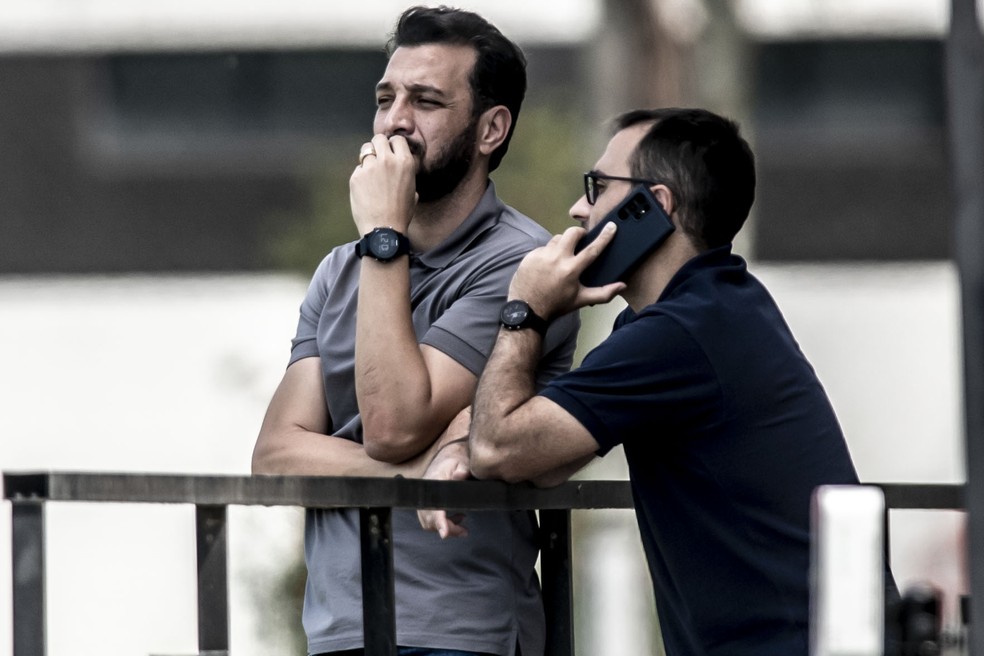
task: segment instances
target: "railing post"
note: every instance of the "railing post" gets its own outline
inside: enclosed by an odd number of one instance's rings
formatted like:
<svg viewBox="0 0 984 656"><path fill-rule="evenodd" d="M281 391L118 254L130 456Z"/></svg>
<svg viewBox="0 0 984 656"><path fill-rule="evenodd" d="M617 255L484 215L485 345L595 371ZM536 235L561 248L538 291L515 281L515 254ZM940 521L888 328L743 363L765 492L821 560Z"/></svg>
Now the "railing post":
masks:
<svg viewBox="0 0 984 656"><path fill-rule="evenodd" d="M970 654L984 654L984 547L984 399L984 264L981 260L981 250L984 246L984 125L984 80L980 74L984 63L984 41L975 0L951 0L950 27L946 43L946 61L949 141L953 183L955 252L960 279L962 319L965 440L967 467L968 554L970 583Z"/></svg>
<svg viewBox="0 0 984 656"><path fill-rule="evenodd" d="M544 538L541 547L541 573L543 581L543 595L547 626L546 645L545 653L549 656L574 656L571 539L571 510L544 510L539 513L542 534Z"/></svg>
<svg viewBox="0 0 984 656"><path fill-rule="evenodd" d="M198 578L198 643L200 652L229 653L227 560L227 507L223 505L196 505L196 527Z"/></svg>
<svg viewBox="0 0 984 656"><path fill-rule="evenodd" d="M46 656L45 563L44 520L44 501L37 499L14 499L12 505L12 583L14 656Z"/></svg>
<svg viewBox="0 0 984 656"><path fill-rule="evenodd" d="M364 637L365 656L396 656L395 594L391 516L391 508L360 508Z"/></svg>

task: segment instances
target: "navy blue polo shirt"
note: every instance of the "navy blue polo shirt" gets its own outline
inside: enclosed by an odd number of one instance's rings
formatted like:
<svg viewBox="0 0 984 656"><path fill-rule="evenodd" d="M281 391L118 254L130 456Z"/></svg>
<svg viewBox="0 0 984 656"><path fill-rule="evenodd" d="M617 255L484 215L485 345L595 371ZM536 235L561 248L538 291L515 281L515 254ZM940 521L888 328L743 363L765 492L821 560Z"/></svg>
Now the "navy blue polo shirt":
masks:
<svg viewBox="0 0 984 656"><path fill-rule="evenodd" d="M666 652L672 656L787 656L808 653L810 495L820 484L855 484L858 478L832 407L813 369L800 350L780 312L763 285L747 271L745 262L724 246L696 256L675 275L657 302L636 314L628 309L620 315L609 338L587 355L581 367L554 380L542 393L572 414L599 442L601 456L619 443L624 444L642 539L650 568Z"/></svg>

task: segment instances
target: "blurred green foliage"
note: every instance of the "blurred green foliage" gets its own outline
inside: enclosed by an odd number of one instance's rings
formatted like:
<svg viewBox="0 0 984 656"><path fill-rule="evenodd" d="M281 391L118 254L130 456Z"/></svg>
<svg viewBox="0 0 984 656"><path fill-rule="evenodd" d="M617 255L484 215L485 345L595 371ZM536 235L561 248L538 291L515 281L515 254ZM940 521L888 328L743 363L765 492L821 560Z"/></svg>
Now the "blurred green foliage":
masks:
<svg viewBox="0 0 984 656"><path fill-rule="evenodd" d="M351 218L348 191L348 180L356 164L357 155L362 139L354 139L350 142L338 144L321 165L310 167L311 173L307 183L310 190L307 210L298 213L278 212L270 217L263 240L268 249L268 260L274 268L293 271L310 276L318 264L333 247L354 240L358 235Z"/></svg>
<svg viewBox="0 0 984 656"><path fill-rule="evenodd" d="M508 204L538 221L554 234L573 224L566 211L582 192L580 175L592 154L585 151L585 124L573 113L548 105L535 105L523 109L507 155L492 176L499 196ZM274 267L310 275L319 262L333 247L358 237L350 216L348 192L348 181L360 143L338 145L335 152L310 180L310 204L304 213L280 213L271 217L265 242L269 249L268 258Z"/></svg>
<svg viewBox="0 0 984 656"><path fill-rule="evenodd" d="M501 165L491 176L495 182L497 193L503 201L539 222L552 233L558 233L574 224L568 214L569 207L583 194L582 174L588 167L584 163L592 161L595 154L587 152L586 134L590 131L584 120L573 112L560 110L554 105L540 105L523 109L508 152Z"/></svg>

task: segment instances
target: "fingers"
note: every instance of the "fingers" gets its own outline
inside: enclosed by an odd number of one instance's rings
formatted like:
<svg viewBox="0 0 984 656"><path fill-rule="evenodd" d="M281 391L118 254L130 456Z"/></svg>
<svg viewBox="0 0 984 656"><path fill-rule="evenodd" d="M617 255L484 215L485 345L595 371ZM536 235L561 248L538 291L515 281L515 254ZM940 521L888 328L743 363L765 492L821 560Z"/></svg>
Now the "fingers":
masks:
<svg viewBox="0 0 984 656"><path fill-rule="evenodd" d="M383 156L393 151L390 145L390 140L383 134L375 134L372 139L371 142L374 147L378 157Z"/></svg>
<svg viewBox="0 0 984 656"><path fill-rule="evenodd" d="M388 138L389 146L394 154L403 157L412 157L409 145L405 137L399 135L395 135Z"/></svg>
<svg viewBox="0 0 984 656"><path fill-rule="evenodd" d="M583 266L585 267L596 259L615 237L617 226L614 222L607 222L597 237L580 252L578 256L583 262Z"/></svg>
<svg viewBox="0 0 984 656"><path fill-rule="evenodd" d="M580 240L586 232L584 228L579 226L573 226L568 228L560 234L553 237L554 240L561 245L569 248L573 253L573 248Z"/></svg>
<svg viewBox="0 0 984 656"><path fill-rule="evenodd" d="M361 146L359 156L359 164L360 168L364 163L369 156L374 158L376 154L374 146L371 142L366 142Z"/></svg>
<svg viewBox="0 0 984 656"><path fill-rule="evenodd" d="M624 290L627 285L623 282L616 282L600 287L582 287L579 297L580 305L596 305L608 303L616 296Z"/></svg>
<svg viewBox="0 0 984 656"><path fill-rule="evenodd" d="M402 159L413 157L408 143L405 137L398 135L388 137L383 134L375 134L369 142L365 142L360 148L359 161L359 166L366 166L385 158L392 154Z"/></svg>
<svg viewBox="0 0 984 656"><path fill-rule="evenodd" d="M578 227L567 228L560 236L556 244L565 253L564 257L571 257L571 271L574 275L578 276L601 255L615 237L617 226L614 222L607 222L593 240L579 252L574 252L578 244L586 233L585 229ZM591 305L608 302L625 287L622 283L618 283L599 288L587 288L582 286L578 294L579 299Z"/></svg>
<svg viewBox="0 0 984 656"><path fill-rule="evenodd" d="M467 537L469 533L463 524L465 518L465 514L456 514L449 516L445 513L445 529L444 533L438 532L444 540L449 537Z"/></svg>
<svg viewBox="0 0 984 656"><path fill-rule="evenodd" d="M471 473L467 463L457 462L454 467L449 476L449 480L467 480L471 477Z"/></svg>
<svg viewBox="0 0 984 656"><path fill-rule="evenodd" d="M445 539L449 537L467 537L468 531L463 525L465 514L459 513L449 516L446 510L421 510L417 512L418 516L418 520L424 530L437 532L441 539Z"/></svg>
<svg viewBox="0 0 984 656"><path fill-rule="evenodd" d="M578 253L574 253L576 247L586 233L584 228L575 226L567 229L559 235L554 235L549 244L573 255L581 269L585 268L598 257L603 250L609 245L614 238L617 226L614 222L607 222L594 240Z"/></svg>
<svg viewBox="0 0 984 656"><path fill-rule="evenodd" d="M418 510L417 513L419 522L423 530L439 532L439 526L442 521L446 521L446 518L442 518L441 515L446 515L446 511L440 510Z"/></svg>
<svg viewBox="0 0 984 656"><path fill-rule="evenodd" d="M349 179L350 201L354 223L360 234L365 234L375 227L388 226L405 233L415 211L417 196L415 188L416 160L410 153L405 137L388 138L383 134L375 134L370 141L363 144L360 150L360 163L353 171Z"/></svg>

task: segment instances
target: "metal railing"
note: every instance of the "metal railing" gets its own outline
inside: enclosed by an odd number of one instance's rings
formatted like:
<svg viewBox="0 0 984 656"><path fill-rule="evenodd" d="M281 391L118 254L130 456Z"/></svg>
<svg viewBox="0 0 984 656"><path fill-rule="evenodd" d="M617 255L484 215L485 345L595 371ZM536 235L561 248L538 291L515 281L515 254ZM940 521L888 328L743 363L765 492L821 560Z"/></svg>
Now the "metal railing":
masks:
<svg viewBox="0 0 984 656"><path fill-rule="evenodd" d="M547 621L547 655L574 656L572 604L571 510L632 508L630 484L626 481L572 481L551 489L484 481L428 481L398 478L270 477L83 473L4 473L4 496L12 505L13 614L14 656L46 656L45 547L45 502L99 502L165 504L190 504L195 505L198 573L198 648L201 655L219 656L229 653L227 554L227 509L229 505L294 506L309 508L357 508L360 512L362 535L364 621L366 656L392 656L396 655L391 519L391 508L453 508L465 510L539 510L541 529L541 581ZM884 492L887 509L964 509L964 486L940 484L877 484Z"/></svg>

